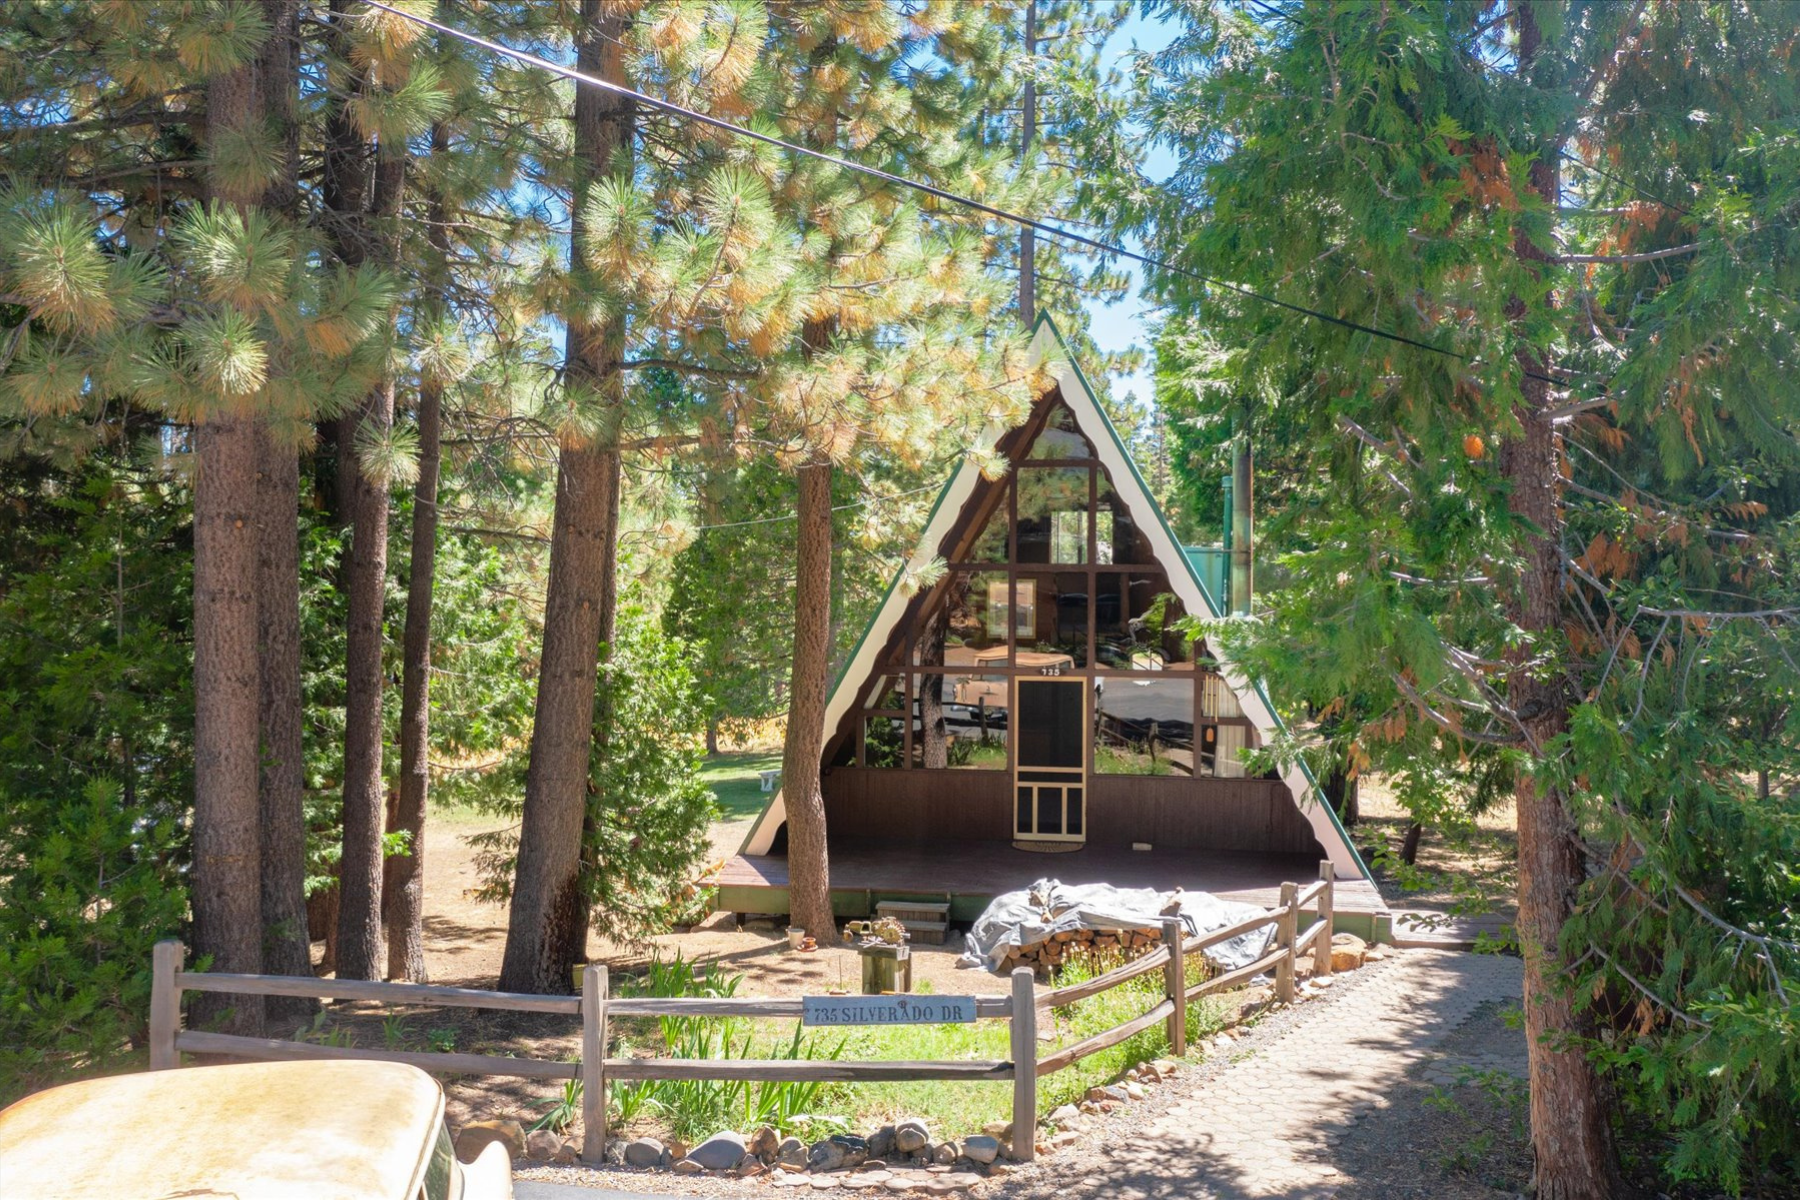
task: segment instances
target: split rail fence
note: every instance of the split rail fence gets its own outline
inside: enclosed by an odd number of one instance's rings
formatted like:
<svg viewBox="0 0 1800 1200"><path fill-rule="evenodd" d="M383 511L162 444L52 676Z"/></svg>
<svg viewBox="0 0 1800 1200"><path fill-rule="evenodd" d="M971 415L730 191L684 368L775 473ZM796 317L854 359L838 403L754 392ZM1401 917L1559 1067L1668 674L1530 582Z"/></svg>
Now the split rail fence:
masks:
<svg viewBox="0 0 1800 1200"><path fill-rule="evenodd" d="M987 1061L710 1060L606 1057L607 1025L615 1017L801 1018L802 998L648 998L611 996L606 966L587 966L580 996L521 994L434 985L185 971L185 947L169 940L155 945L149 1045L151 1070L179 1067L182 1053L265 1060L346 1059L405 1062L436 1073L582 1081L583 1159L592 1165L602 1162L607 1138L605 1099L608 1081L683 1080L830 1082L878 1082L924 1080L1010 1080L1013 1084L1013 1157L1031 1161L1037 1120L1037 1081L1164 1022L1173 1055L1186 1054L1187 1005L1273 969L1277 1001L1294 1001L1298 959L1313 949L1314 972L1329 975L1334 893L1333 866L1325 861L1318 881L1305 887L1283 883L1277 908L1203 935L1184 936L1179 918L1164 919L1160 947L1094 979L1037 994L1031 968L1014 969L1010 995L976 997L976 1018L1009 1020L1010 1059ZM580 1018L583 1038L578 1062L463 1053L373 1050L182 1029L181 998L189 991L548 1013ZM1037 1059L1038 1011L1065 1008L1157 970L1164 972L1164 997L1147 1012ZM1187 957L1272 924L1275 928L1274 947L1255 961L1188 986ZM1303 934L1298 932L1300 914L1310 908L1317 916Z"/></svg>

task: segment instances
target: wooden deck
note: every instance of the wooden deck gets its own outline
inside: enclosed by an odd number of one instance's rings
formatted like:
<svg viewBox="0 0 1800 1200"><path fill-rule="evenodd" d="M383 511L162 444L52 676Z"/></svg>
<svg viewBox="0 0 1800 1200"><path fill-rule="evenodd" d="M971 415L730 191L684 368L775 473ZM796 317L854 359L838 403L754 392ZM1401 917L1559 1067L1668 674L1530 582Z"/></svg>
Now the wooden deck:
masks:
<svg viewBox="0 0 1800 1200"><path fill-rule="evenodd" d="M1106 882L1116 886L1209 892L1224 898L1270 907L1277 903L1282 881L1311 882L1318 877L1317 857L1186 850L1135 851L1118 847L1089 845L1078 851L1051 854L1017 850L1008 842L959 842L953 839L929 846L834 839L829 847L834 907L841 915L860 916L884 898L950 898L954 920L971 920L996 894L1024 889L1040 878L1055 878L1066 884ZM726 861L719 880L718 908L741 912L785 912L788 875L785 856L736 856ZM1338 880L1336 910L1355 926L1385 922L1389 912L1375 887L1364 880Z"/></svg>

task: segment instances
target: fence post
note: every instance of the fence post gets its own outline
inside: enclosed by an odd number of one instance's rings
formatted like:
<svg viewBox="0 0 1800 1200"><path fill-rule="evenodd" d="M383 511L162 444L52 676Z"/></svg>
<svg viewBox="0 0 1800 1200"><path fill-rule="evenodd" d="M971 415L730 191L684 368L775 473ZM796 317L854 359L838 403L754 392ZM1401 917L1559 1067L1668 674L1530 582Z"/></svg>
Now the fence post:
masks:
<svg viewBox="0 0 1800 1200"><path fill-rule="evenodd" d="M607 1138L605 1061L606 1031L606 1008L609 980L607 966L588 964L583 973L581 1004L582 1020L582 1044L580 1074L582 1085L583 1138L580 1155L583 1162L591 1166L601 1166L604 1161Z"/></svg>
<svg viewBox="0 0 1800 1200"><path fill-rule="evenodd" d="M186 950L178 940L164 940L153 946L153 978L149 1020L149 1041L150 1069L159 1071L180 1066L180 1056L175 1047L176 1036L180 1027L181 991L177 984L177 976L183 965Z"/></svg>
<svg viewBox="0 0 1800 1200"><path fill-rule="evenodd" d="M1276 997L1281 1003L1292 1004L1295 1000L1296 957L1295 952L1298 913L1297 900L1298 889L1294 882L1284 882L1281 886L1280 899L1281 909L1278 919L1278 944L1285 952L1277 964L1276 977Z"/></svg>
<svg viewBox="0 0 1800 1200"><path fill-rule="evenodd" d="M1184 926L1179 917L1164 918L1161 925L1163 943L1170 951L1170 960L1165 966L1165 993L1174 1006L1168 1021L1168 1038L1173 1058L1180 1058L1186 1054L1186 991L1185 958L1182 947L1183 943Z"/></svg>
<svg viewBox="0 0 1800 1200"><path fill-rule="evenodd" d="M1334 906L1335 868L1328 859L1320 862L1320 878L1325 885L1319 900L1318 918L1323 927L1314 942L1314 977L1329 977L1332 973L1332 942L1334 926Z"/></svg>
<svg viewBox="0 0 1800 1200"><path fill-rule="evenodd" d="M1037 1042L1034 973L1030 967L1016 967L1012 975L1012 986L1010 1028L1014 1086L1013 1095L1012 1151L1015 1160L1024 1164L1034 1159L1037 1100L1036 1058Z"/></svg>

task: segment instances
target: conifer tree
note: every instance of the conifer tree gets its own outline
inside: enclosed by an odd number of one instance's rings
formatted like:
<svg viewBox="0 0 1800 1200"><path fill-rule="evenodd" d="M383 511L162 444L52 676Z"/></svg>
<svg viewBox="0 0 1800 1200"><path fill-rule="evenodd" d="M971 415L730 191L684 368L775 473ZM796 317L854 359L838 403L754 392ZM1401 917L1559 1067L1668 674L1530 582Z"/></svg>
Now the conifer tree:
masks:
<svg viewBox="0 0 1800 1200"><path fill-rule="evenodd" d="M595 181L618 159L629 164L634 133L630 102L592 88L578 88L574 97L574 183L571 202L571 277L564 390L568 419L559 433L559 455L540 679L501 986L514 991L567 992L572 986L571 966L585 959L589 913L581 879L582 832L587 810L598 658L601 644L611 639L615 612L620 463L616 440L624 325L622 313L607 311L609 297L588 287L581 266L595 251L591 244ZM582 0L575 35L577 69L616 82L623 82L628 5L607 0Z"/></svg>
<svg viewBox="0 0 1800 1200"><path fill-rule="evenodd" d="M1613 1098L1677 1132L1669 1171L1739 1183L1751 1154L1792 1154L1794 1071L1776 1032L1797 972L1792 889L1755 864L1793 853L1793 801L1755 791L1758 764L1792 764L1790 734L1765 701L1791 688L1786 522L1795 511L1794 409L1780 381L1792 352L1794 160L1768 133L1793 121L1794 93L1776 64L1796 27L1793 5L1439 3L1369 9L1275 3L1176 5L1189 29L1162 60L1145 117L1185 152L1173 194L1154 210L1162 251L1189 267L1318 315L1168 278L1163 283L1219 349L1185 366L1214 396L1248 397L1258 429L1300 433L1305 454L1287 519L1292 585L1268 596L1262 618L1215 631L1251 672L1304 690L1361 767L1392 770L1414 811L1511 795L1519 821L1518 934L1523 952L1537 1196L1617 1196ZM1274 748L1277 759L1311 750L1304 734Z"/></svg>

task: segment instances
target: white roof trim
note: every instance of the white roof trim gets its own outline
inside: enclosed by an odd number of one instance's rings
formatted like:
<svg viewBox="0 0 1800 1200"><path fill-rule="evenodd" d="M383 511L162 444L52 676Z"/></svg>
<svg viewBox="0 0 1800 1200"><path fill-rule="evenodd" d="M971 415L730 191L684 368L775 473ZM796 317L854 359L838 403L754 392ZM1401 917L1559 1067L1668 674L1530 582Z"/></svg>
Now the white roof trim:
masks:
<svg viewBox="0 0 1800 1200"><path fill-rule="evenodd" d="M1081 432L1088 438L1139 529L1144 531L1175 592L1189 612L1217 619L1222 615L1210 604L1182 547L1177 544L1111 424L1068 355L1051 321L1040 321L1029 351L1032 363L1046 363ZM831 694L825 717L826 737L837 728L888 642L910 599L895 582ZM1363 866L1306 773L1296 765L1283 778L1300 807L1341 878L1365 878ZM979 469L965 458L939 500L908 566L915 572L931 563L980 479ZM1267 743L1280 724L1261 694L1232 664L1221 659L1221 668L1242 709ZM775 834L785 820L783 795L777 793L744 841L742 854L768 854ZM1002 431L988 430L990 445Z"/></svg>

